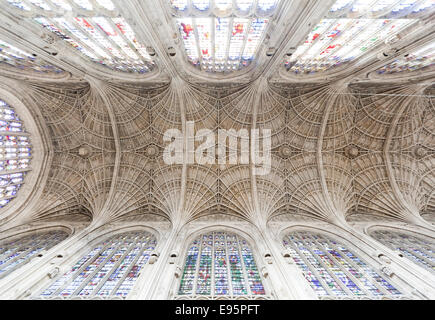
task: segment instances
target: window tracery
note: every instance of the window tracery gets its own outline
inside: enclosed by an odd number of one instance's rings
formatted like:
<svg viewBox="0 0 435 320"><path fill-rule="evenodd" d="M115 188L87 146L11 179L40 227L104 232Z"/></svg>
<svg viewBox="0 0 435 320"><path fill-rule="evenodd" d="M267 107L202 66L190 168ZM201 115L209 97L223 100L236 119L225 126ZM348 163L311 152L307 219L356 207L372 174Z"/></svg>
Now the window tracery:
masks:
<svg viewBox="0 0 435 320"><path fill-rule="evenodd" d="M379 74L393 74L403 72L410 72L423 69L428 68L435 65L435 43L431 43L423 47L403 56L384 66L376 71Z"/></svg>
<svg viewBox="0 0 435 320"><path fill-rule="evenodd" d="M377 230L369 234L374 238L391 249L400 251L404 256L427 270L431 272L435 273L435 241L403 233L386 230Z"/></svg>
<svg viewBox="0 0 435 320"><path fill-rule="evenodd" d="M365 297L374 298L380 298L384 297L399 298L402 294L389 280L377 271L353 251L341 243L322 235L304 231L298 231L285 236L283 243L298 267L302 270L304 276L319 297L328 297L341 298L349 296L355 298L361 298Z"/></svg>
<svg viewBox="0 0 435 320"><path fill-rule="evenodd" d="M186 257L183 272L178 290L178 296L201 296L216 297L229 296L233 297L246 296L258 297L266 294L265 289L254 258L253 253L247 241L240 237L234 234L225 232L211 232L198 236L190 245Z"/></svg>
<svg viewBox="0 0 435 320"><path fill-rule="evenodd" d="M0 99L0 209L4 207L15 198L24 181L26 175L31 169L30 165L32 157L32 150L30 136L26 131L23 122L16 113L13 107L8 104L4 101Z"/></svg>
<svg viewBox="0 0 435 320"><path fill-rule="evenodd" d="M276 0L240 0L236 1L228 0L217 0L213 1L203 0L194 0L190 3L186 0L170 0L172 7L189 62L200 69L210 72L232 72L249 66L255 58L259 46L265 34L268 25L280 1Z"/></svg>
<svg viewBox="0 0 435 320"><path fill-rule="evenodd" d="M297 48L294 54L285 61L286 69L295 74L313 74L323 72L355 60L365 55L377 46L406 29L415 25L419 20L432 14L435 9L435 2L431 0L424 1L412 0L338 0L331 8L326 17L319 22L309 34L304 43Z"/></svg>
<svg viewBox="0 0 435 320"><path fill-rule="evenodd" d="M41 298L56 297L68 298L77 297L120 297L124 298L129 294L139 275L141 270L148 261L151 253L155 249L157 242L156 238L150 233L137 231L113 236L103 241L96 245L80 259L75 264L68 272L58 278L41 293Z"/></svg>
<svg viewBox="0 0 435 320"><path fill-rule="evenodd" d="M61 231L51 231L49 232L35 233L11 240L5 240L0 243L0 279L11 273L13 271L23 266L43 250L48 250L68 237L68 233Z"/></svg>
<svg viewBox="0 0 435 320"><path fill-rule="evenodd" d="M10 4L22 10L27 11L35 22L56 35L62 40L68 43L86 57L92 61L117 71L145 74L153 70L155 65L145 46L137 39L133 30L123 17L118 13L114 4L111 0L98 0L94 2L87 0L33 0L29 2L12 0L7 0Z"/></svg>
<svg viewBox="0 0 435 320"><path fill-rule="evenodd" d="M44 74L59 74L64 72L64 71L50 64L49 64L33 55L10 44L0 39L0 65L17 68L23 71L30 71L39 73Z"/></svg>

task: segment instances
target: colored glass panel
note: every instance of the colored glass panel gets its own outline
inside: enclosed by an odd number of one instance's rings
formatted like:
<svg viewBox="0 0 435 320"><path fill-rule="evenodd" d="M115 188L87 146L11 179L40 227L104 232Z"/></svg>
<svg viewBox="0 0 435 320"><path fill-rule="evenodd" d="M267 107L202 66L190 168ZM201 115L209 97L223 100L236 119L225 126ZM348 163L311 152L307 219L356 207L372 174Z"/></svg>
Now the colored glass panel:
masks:
<svg viewBox="0 0 435 320"><path fill-rule="evenodd" d="M143 44L139 42L132 28L116 10L114 3L110 0L97 0L93 1L85 0L59 0L47 1L31 0L24 2L9 0L10 4L23 10L31 12L23 18L32 20L75 48L87 59L116 71L144 74L153 70L155 65ZM31 56L27 55L23 58L21 53L17 57L10 57L1 50L4 46L0 43L0 62L13 63L22 68L33 63L33 68L40 72L61 72L52 66L41 63L37 64L38 60ZM56 14L48 14L52 9L56 9ZM63 10L69 14L57 14ZM112 12L106 16L103 11ZM10 53L10 49L3 51Z"/></svg>
<svg viewBox="0 0 435 320"><path fill-rule="evenodd" d="M215 287L215 295L229 295L228 270L228 266L226 256L226 248L225 233L216 233L214 237L214 265Z"/></svg>
<svg viewBox="0 0 435 320"><path fill-rule="evenodd" d="M100 296L119 296L124 297L128 295L134 285L141 270L148 260L157 243L155 237L146 232L130 232L128 233L114 236L97 245L77 262L74 267L52 283L52 284L41 293L41 296L61 296L66 297L83 296L87 297Z"/></svg>
<svg viewBox="0 0 435 320"><path fill-rule="evenodd" d="M13 271L21 267L27 263L39 253L43 250L48 250L68 237L67 233L60 231L51 231L49 232L37 233L14 239L15 240L5 240L0 243L0 278L4 277ZM2 177L0 175L0 181L2 181Z"/></svg>
<svg viewBox="0 0 435 320"><path fill-rule="evenodd" d="M192 244L188 251L184 268L183 276L182 276L180 284L179 293L183 295L188 294L193 294L193 290L196 273L196 267L198 259L199 251L199 246L200 240L195 240Z"/></svg>
<svg viewBox="0 0 435 320"><path fill-rule="evenodd" d="M435 2L401 1L391 0L355 1L339 0L331 7L329 14L317 24L304 41L285 62L286 68L294 74L315 74L333 69L362 57L402 31L415 25L420 18L431 14L435 9ZM402 68L408 70L418 69L433 64L429 49L429 54L421 53L400 59L378 70L379 73L389 73L396 72Z"/></svg>
<svg viewBox="0 0 435 320"><path fill-rule="evenodd" d="M250 0L241 0L237 1L219 0L212 1L204 0L190 3L186 1L170 1L171 5L176 12L184 12L190 9L198 10L203 12L191 17L179 16L176 20L189 62L202 70L210 72L231 72L248 66L255 57L259 46L266 32L269 20L262 16L270 16L275 12L279 1L273 0L254 1ZM222 12L244 13L245 18L238 18L236 13L233 18L216 15L209 8Z"/></svg>
<svg viewBox="0 0 435 320"><path fill-rule="evenodd" d="M202 241L201 251L198 270L197 274L197 278L196 293L200 295L211 295L211 284L212 262L213 239L213 235L204 235Z"/></svg>
<svg viewBox="0 0 435 320"><path fill-rule="evenodd" d="M378 273L362 259L349 249L342 244L335 241L323 235L306 232L295 232L285 237L283 241L284 246L288 249L291 257L302 271L304 276L318 296L365 296L369 297L386 296L396 297L401 295L401 292L394 287L388 280Z"/></svg>
<svg viewBox="0 0 435 320"><path fill-rule="evenodd" d="M246 240L243 239L234 234L223 232L211 232L200 236L192 242L188 250L178 292L178 295L234 296L259 295L265 295L265 290L252 251Z"/></svg>
<svg viewBox="0 0 435 320"><path fill-rule="evenodd" d="M411 235L387 230L377 230L370 235L391 249L400 251L405 257L431 272L435 272L435 241L432 239L421 237Z"/></svg>
<svg viewBox="0 0 435 320"><path fill-rule="evenodd" d="M15 198L20 188L24 182L25 175L30 171L31 153L31 146L30 139L26 131L22 122L13 108L4 101L0 99L0 208L5 207L9 202Z"/></svg>
<svg viewBox="0 0 435 320"><path fill-rule="evenodd" d="M49 64L42 60L4 41L0 40L0 66L3 65L17 68L24 71L30 71L45 74L51 74L49 73L59 74L63 72L62 70L54 66Z"/></svg>
<svg viewBox="0 0 435 320"><path fill-rule="evenodd" d="M435 43L431 43L411 53L399 58L377 70L377 74L393 74L403 72L410 72L425 69L431 67L435 65Z"/></svg>

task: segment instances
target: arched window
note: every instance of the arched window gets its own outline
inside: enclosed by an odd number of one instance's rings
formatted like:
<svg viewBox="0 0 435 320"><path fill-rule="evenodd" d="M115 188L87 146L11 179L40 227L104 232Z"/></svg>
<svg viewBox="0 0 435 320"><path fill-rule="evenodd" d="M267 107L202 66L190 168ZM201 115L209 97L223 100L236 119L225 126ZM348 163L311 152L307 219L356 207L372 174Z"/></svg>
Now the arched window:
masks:
<svg viewBox="0 0 435 320"><path fill-rule="evenodd" d="M17 68L22 71L31 71L36 72L39 74L60 74L65 72L60 69L29 53L10 44L2 39L0 39L0 66L4 66L10 68Z"/></svg>
<svg viewBox="0 0 435 320"><path fill-rule="evenodd" d="M297 265L302 271L305 277L318 296L343 297L366 297L371 298L388 296L391 297L399 297L401 294L383 275L379 273L353 251L342 244L322 235L309 232L293 232L286 236L283 241L284 246L289 250L291 256Z"/></svg>
<svg viewBox="0 0 435 320"><path fill-rule="evenodd" d="M226 296L258 296L265 295L265 290L251 249L247 241L234 234L223 232L212 232L201 235L193 241L189 247L186 258L183 273L178 291L178 296L209 296L213 297Z"/></svg>
<svg viewBox="0 0 435 320"><path fill-rule="evenodd" d="M60 296L64 298L79 297L91 297L95 296L106 297L116 296L121 297L126 297L132 288L139 275L140 270L147 262L151 253L155 248L157 241L153 235L147 232L138 232L130 232L113 236L95 246L85 255L67 272L55 281L41 293L41 297L49 297Z"/></svg>
<svg viewBox="0 0 435 320"><path fill-rule="evenodd" d="M68 233L61 231L52 231L48 232L36 233L13 239L14 240L5 240L0 243L0 278L4 277L25 264L43 250L48 250L68 237Z"/></svg>
<svg viewBox="0 0 435 320"><path fill-rule="evenodd" d="M388 247L394 250L399 250L404 256L413 261L427 270L435 273L435 241L427 238L411 236L411 235L398 232L383 230L378 230L371 233L371 236Z"/></svg>
<svg viewBox="0 0 435 320"><path fill-rule="evenodd" d="M17 193L24 181L26 173L30 171L31 153L31 146L29 134L26 131L23 123L12 107L2 100L0 100L0 209L6 206L10 201L16 197Z"/></svg>
<svg viewBox="0 0 435 320"><path fill-rule="evenodd" d="M422 21L433 14L435 7L434 1L387 1L381 0L365 1L337 0L330 9L306 37L304 42L297 48L295 52L286 59L285 65L288 70L296 74L311 74L320 73L338 68L378 50L380 44L391 39L396 39L401 32L414 28ZM411 70L428 64L422 64L411 55L409 63L405 58L403 62L392 62L393 65L404 65L409 64ZM427 54L430 61L430 50L423 54ZM422 60L426 57L422 55Z"/></svg>
<svg viewBox="0 0 435 320"><path fill-rule="evenodd" d="M226 73L240 70L248 66L255 60L259 48L265 36L271 20L278 11L279 0L246 0L242 1L222 0L207 1L199 0L169 0L184 46L188 61L196 67L204 71Z"/></svg>
<svg viewBox="0 0 435 320"><path fill-rule="evenodd" d="M420 48L395 59L388 64L380 68L376 72L379 74L392 74L406 72L411 72L419 70L426 69L435 65L435 43L432 42Z"/></svg>
<svg viewBox="0 0 435 320"><path fill-rule="evenodd" d="M11 11L16 9L23 14L22 18L30 26L37 30L40 26L75 49L85 58L116 71L146 74L154 69L155 64L146 47L137 37L133 29L123 17L119 10L111 0L79 0L67 1L63 0L43 1L30 1L8 0L11 5Z"/></svg>

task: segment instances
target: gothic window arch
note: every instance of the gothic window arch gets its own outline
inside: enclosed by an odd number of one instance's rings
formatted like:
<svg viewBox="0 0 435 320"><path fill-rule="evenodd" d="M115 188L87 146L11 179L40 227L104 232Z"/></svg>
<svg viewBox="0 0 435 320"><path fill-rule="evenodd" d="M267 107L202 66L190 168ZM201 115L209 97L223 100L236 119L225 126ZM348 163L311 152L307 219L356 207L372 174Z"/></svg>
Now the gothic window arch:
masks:
<svg viewBox="0 0 435 320"><path fill-rule="evenodd" d="M435 240L421 236L413 235L403 232L387 230L383 229L384 230L376 230L370 233L372 237L386 246L394 250L400 251L403 255L405 257L429 271L435 274Z"/></svg>
<svg viewBox="0 0 435 320"><path fill-rule="evenodd" d="M224 0L214 1L195 0L191 1L183 0L169 0L171 9L181 36L188 61L198 69L208 72L228 73L246 68L254 61L261 43L265 36L271 20L277 14L280 0L246 0L240 1Z"/></svg>
<svg viewBox="0 0 435 320"><path fill-rule="evenodd" d="M346 0L337 0L324 17L313 29L308 35L305 40L292 55L286 58L285 65L289 72L300 75L322 73L344 65L363 57L376 50L383 42L395 41L399 33L414 28L420 22L432 14L435 8L434 1L423 1L411 0L407 1L385 0L362 1ZM382 71L396 69L396 65L402 65L400 61ZM405 61L403 65L408 64L422 66L422 64L416 61L409 63Z"/></svg>
<svg viewBox="0 0 435 320"><path fill-rule="evenodd" d="M77 0L33 1L7 0L12 10L17 10L28 23L33 23L34 28L42 27L77 50L82 57L86 59L115 71L144 74L154 71L155 63L145 45L138 39L134 30L122 15L116 5L110 0Z"/></svg>
<svg viewBox="0 0 435 320"><path fill-rule="evenodd" d="M118 297L125 298L129 293L133 287L140 273L140 271L148 261L151 254L155 249L157 242L156 237L150 233L145 231L135 231L114 235L97 244L77 261L70 270L55 280L45 289L40 294L40 298L61 297L65 299L76 297L88 298L97 297L107 298L114 297Z"/></svg>
<svg viewBox="0 0 435 320"><path fill-rule="evenodd" d="M26 130L23 122L17 114L14 108L4 101L0 99L0 209L6 206L16 197L19 190L23 184L27 173L31 170L30 164L32 157L32 147L29 133Z"/></svg>
<svg viewBox="0 0 435 320"><path fill-rule="evenodd" d="M214 298L225 297L250 297L254 298L266 295L266 291L251 248L248 242L241 237L233 233L218 231L202 233L189 245L185 259L183 271L177 292L178 297L184 298L188 296L193 297L210 297Z"/></svg>
<svg viewBox="0 0 435 320"><path fill-rule="evenodd" d="M38 232L11 239L6 239L0 242L0 279L6 276L29 262L43 250L48 250L56 245L68 237L66 232L58 230L54 230L52 231Z"/></svg>
<svg viewBox="0 0 435 320"><path fill-rule="evenodd" d="M382 298L399 298L403 295L392 283L389 279L379 272L358 254L355 250L340 242L336 241L330 237L319 233L304 231L290 232L283 238L283 244L289 252L291 257L299 268L301 269L305 278L319 297L340 298L369 298L373 299Z"/></svg>

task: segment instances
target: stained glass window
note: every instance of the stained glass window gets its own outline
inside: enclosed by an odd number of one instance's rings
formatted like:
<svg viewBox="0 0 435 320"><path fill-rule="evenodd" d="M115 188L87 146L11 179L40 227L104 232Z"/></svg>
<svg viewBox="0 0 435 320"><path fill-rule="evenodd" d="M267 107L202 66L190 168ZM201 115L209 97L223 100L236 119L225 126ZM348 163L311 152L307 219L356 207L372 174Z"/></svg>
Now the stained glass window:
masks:
<svg viewBox="0 0 435 320"><path fill-rule="evenodd" d="M241 0L237 1L227 0L196 0L190 2L186 0L171 0L172 7L175 11L176 20L184 45L188 60L196 67L209 72L230 72L239 70L247 66L254 60L258 48L264 36L269 22L280 0ZM236 17L243 12L244 18Z"/></svg>
<svg viewBox="0 0 435 320"><path fill-rule="evenodd" d="M296 74L313 74L329 70L347 63L361 57L405 29L413 26L422 18L434 13L435 9L435 1L431 0L424 1L412 0L338 0L331 8L326 17L320 21L308 35L304 43L297 48L293 55L285 61L285 65L288 70Z"/></svg>
<svg viewBox="0 0 435 320"><path fill-rule="evenodd" d="M0 39L0 66L13 67L17 68L24 71L30 71L44 74L48 74L52 73L59 74L64 71L54 66L49 64L35 56L8 43Z"/></svg>
<svg viewBox="0 0 435 320"><path fill-rule="evenodd" d="M41 293L41 297L61 297L65 298L80 297L93 297L97 296L102 297L127 297L139 275L141 270L148 260L157 243L156 237L147 232L142 232L136 231L113 236L98 244L80 259L75 264L71 269L52 283Z"/></svg>
<svg viewBox="0 0 435 320"><path fill-rule="evenodd" d="M414 236L407 234L386 230L378 230L371 233L372 238L373 237L383 244L392 249L400 251L404 256L429 271L435 273L435 241L432 239Z"/></svg>
<svg viewBox="0 0 435 320"><path fill-rule="evenodd" d="M379 273L365 261L354 252L341 243L319 234L301 231L292 233L284 238L283 243L290 253L291 257L302 271L309 284L319 297L325 296L332 297L366 297L370 298L383 297L400 297L402 293L389 282L383 275Z"/></svg>
<svg viewBox="0 0 435 320"><path fill-rule="evenodd" d="M186 258L183 273L178 291L178 296L209 296L213 297L226 296L260 296L265 295L265 290L251 249L246 240L234 234L223 232L211 232L206 234L202 234L190 244Z"/></svg>
<svg viewBox="0 0 435 320"><path fill-rule="evenodd" d="M21 1L7 0L14 6L24 11L29 11L31 15L26 15L39 25L43 27L78 50L85 58L114 70L118 71L143 74L152 71L155 65L145 46L138 40L132 28L118 12L112 0L76 0L72 1L62 0ZM106 16L105 12L110 12Z"/></svg>
<svg viewBox="0 0 435 320"><path fill-rule="evenodd" d="M48 250L68 237L68 233L61 231L51 231L49 232L35 233L11 240L5 240L0 243L0 278L4 277L20 267L27 263L39 253L43 250Z"/></svg>
<svg viewBox="0 0 435 320"><path fill-rule="evenodd" d="M431 43L417 50L403 56L399 58L377 70L377 74L392 74L402 72L409 72L431 67L435 65L435 43Z"/></svg>
<svg viewBox="0 0 435 320"><path fill-rule="evenodd" d="M9 105L4 101L0 99L0 208L4 207L15 198L24 181L26 174L31 170L30 166L31 158L31 143L29 135L26 131L23 123L15 112L14 108Z"/></svg>

